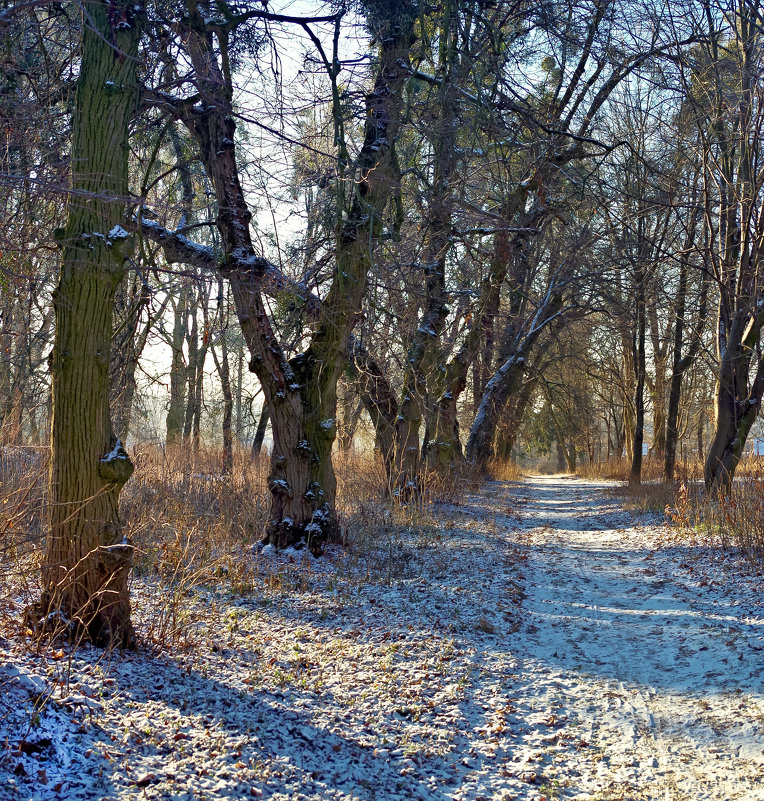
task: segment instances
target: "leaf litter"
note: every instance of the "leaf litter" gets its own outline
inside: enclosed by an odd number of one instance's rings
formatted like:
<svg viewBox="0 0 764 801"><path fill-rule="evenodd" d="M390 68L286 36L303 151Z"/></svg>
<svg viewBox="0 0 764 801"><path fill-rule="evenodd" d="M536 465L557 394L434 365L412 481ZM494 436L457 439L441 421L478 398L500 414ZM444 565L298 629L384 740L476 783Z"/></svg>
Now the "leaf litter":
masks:
<svg viewBox="0 0 764 801"><path fill-rule="evenodd" d="M386 558L334 551L318 561L303 551L279 555L243 552L263 581L246 594L208 588L186 599L188 647L119 656L83 646L70 653L55 646L37 652L17 638L0 641L0 799L356 799L635 800L639 799L764 799L764 613L761 578L735 554L683 542L656 517L633 517L608 491L610 485L556 477L492 483L459 503L435 507L436 535L404 530L389 546ZM156 602L157 584L144 577L132 587L137 623L146 626Z"/></svg>

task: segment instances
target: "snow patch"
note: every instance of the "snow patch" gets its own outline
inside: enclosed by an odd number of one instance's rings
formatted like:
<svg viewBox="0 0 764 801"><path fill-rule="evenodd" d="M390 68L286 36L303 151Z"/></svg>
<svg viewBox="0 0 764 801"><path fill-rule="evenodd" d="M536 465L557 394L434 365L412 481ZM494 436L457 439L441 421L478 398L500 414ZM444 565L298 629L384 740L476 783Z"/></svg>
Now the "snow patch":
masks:
<svg viewBox="0 0 764 801"><path fill-rule="evenodd" d="M114 241L118 241L127 239L130 235L123 227L119 225L115 225L108 233L108 239Z"/></svg>

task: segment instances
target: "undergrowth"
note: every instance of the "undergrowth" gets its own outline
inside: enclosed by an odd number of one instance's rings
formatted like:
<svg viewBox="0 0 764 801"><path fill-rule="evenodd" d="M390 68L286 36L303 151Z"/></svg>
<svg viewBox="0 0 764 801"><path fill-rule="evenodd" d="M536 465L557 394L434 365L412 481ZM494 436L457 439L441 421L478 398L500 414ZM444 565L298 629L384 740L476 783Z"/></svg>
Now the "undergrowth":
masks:
<svg viewBox="0 0 764 801"><path fill-rule="evenodd" d="M215 598L220 595L283 594L308 589L313 581L311 559L258 559L256 546L266 527L270 503L268 488L269 456L253 459L247 449L236 449L232 474L220 474L221 452L212 448L196 450L142 444L130 452L136 469L119 497L124 532L135 548L131 585L133 620L142 649L152 652L193 650L217 613ZM421 550L438 544L444 529L433 507L440 502L455 503L478 484L468 470L453 470L445 477L426 473L418 493L402 502L387 485L383 463L376 455L340 451L335 458L338 486L337 509L343 529L343 548L334 552L339 580L394 582L419 570ZM40 595L39 577L44 543L48 449L21 449L11 457L9 449L0 449L0 528L2 553L0 603L0 636L22 633L36 649L48 646L21 623L22 611ZM504 467L501 477L509 476L509 468Z"/></svg>
<svg viewBox="0 0 764 801"><path fill-rule="evenodd" d="M625 509L636 512L663 512L667 522L687 539L722 549L737 549L758 567L764 566L764 458L750 455L739 464L732 488L715 496L707 496L703 486L703 463L698 460L677 464L677 480L672 484L662 483L662 461L647 458L643 464L643 481L639 486L619 485L614 490L624 501ZM580 476L592 479L614 479L627 482L631 463L626 458L614 461L584 466L579 471Z"/></svg>
<svg viewBox="0 0 764 801"><path fill-rule="evenodd" d="M764 567L764 471L749 464L742 476L736 478L731 489L716 496L707 496L700 482L683 482L678 485L672 506L667 508L667 519L689 537L703 543L726 549L737 549L758 567Z"/></svg>

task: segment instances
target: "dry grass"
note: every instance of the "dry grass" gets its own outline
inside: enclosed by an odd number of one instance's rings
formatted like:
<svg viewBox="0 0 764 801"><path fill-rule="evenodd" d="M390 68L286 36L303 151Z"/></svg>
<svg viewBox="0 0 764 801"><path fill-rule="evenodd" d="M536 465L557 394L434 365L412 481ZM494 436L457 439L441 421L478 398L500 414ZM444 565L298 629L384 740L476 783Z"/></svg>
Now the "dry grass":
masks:
<svg viewBox="0 0 764 801"><path fill-rule="evenodd" d="M27 602L39 594L38 580L40 563L39 556L43 540L47 498L47 478L49 449L36 447L1 447L0 452L0 634L7 634L18 629L23 609Z"/></svg>
<svg viewBox="0 0 764 801"><path fill-rule="evenodd" d="M707 497L703 488L703 464L700 460L684 461L677 465L677 481L671 486L660 481L662 464L659 460L648 459L644 461L643 484L634 488L625 484L613 490L624 498L625 508L637 512L664 512L668 522L684 532L688 536L718 547L739 549L755 564L764 565L764 460L761 456L749 455L738 466L732 489L718 497ZM628 460L622 459L614 462L584 466L578 473L585 477L627 480L630 466Z"/></svg>
<svg viewBox="0 0 764 801"><path fill-rule="evenodd" d="M669 508L673 508L676 503L676 486L656 481L649 481L637 486L631 486L624 484L613 491L623 498L625 509L639 513L663 513Z"/></svg>
<svg viewBox="0 0 764 801"><path fill-rule="evenodd" d="M267 487L268 459L252 460L246 450L235 450L233 472L229 477L220 474L221 455L216 449L204 449L195 454L188 454L180 448L144 447L137 448L132 455L137 469L121 494L121 512L126 532L136 548L136 572L145 574L174 572L176 564L183 554L194 553L196 560L215 566L229 554L258 540L265 527L269 505Z"/></svg>
<svg viewBox="0 0 764 801"><path fill-rule="evenodd" d="M501 461L493 460L488 467L488 473L491 478L495 480L506 481L518 481L522 480L524 474L519 466L514 462L510 460Z"/></svg>
<svg viewBox="0 0 764 801"><path fill-rule="evenodd" d="M666 511L671 522L690 536L725 549L738 549L752 562L760 567L764 564L764 471L749 462L743 475L736 479L731 490L716 497L707 497L700 482L683 482L678 487L673 508Z"/></svg>
<svg viewBox="0 0 764 801"><path fill-rule="evenodd" d="M469 492L477 488L479 481L467 465L452 469L444 476L423 469L418 492L403 499L387 485L383 463L377 453L361 454L338 454L335 463L338 479L338 507L344 527L349 571L356 570L360 563L364 563L366 580L390 583L417 573L421 568L424 550L436 545L443 535L442 515L436 507L440 504L456 504Z"/></svg>
<svg viewBox="0 0 764 801"><path fill-rule="evenodd" d="M195 618L206 605L197 603L198 594L211 597L222 588L231 593L244 594L263 589L291 592L303 579L295 569L287 569L279 562L270 566L249 557L251 548L260 540L267 522L270 503L267 480L270 467L267 455L253 461L247 449L235 450L232 476L220 475L221 455L217 449L202 449L195 453L186 449L141 445L130 454L137 468L120 496L124 531L135 547L133 581L133 617L142 647L152 650L183 650L195 646L194 632L204 629L203 621ZM374 454L339 453L334 457L339 488L337 505L348 564L366 559L378 579L392 581L410 573L414 559L400 544L404 538L424 546L434 541L439 525L433 505L457 500L477 483L467 471L450 471L445 478L433 474L425 475L421 492L404 503L392 502L381 458ZM23 458L0 458L0 531L3 535L3 580L0 592L0 625L7 632L18 630L22 609L40 595L38 579L45 523L46 454L35 455L36 470L31 474Z"/></svg>
<svg viewBox="0 0 764 801"><path fill-rule="evenodd" d="M627 481L631 470L631 460L625 457L602 462L597 462L579 465L575 473L584 478L595 480L601 479ZM642 481L647 482L661 481L663 474L663 460L650 457L644 457L642 465Z"/></svg>

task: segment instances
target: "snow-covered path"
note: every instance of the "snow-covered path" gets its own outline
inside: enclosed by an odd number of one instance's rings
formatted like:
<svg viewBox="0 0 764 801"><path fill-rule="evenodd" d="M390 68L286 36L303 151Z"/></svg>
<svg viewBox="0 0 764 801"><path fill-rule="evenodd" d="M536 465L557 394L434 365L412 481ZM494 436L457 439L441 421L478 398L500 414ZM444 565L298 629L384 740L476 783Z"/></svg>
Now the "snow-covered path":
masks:
<svg viewBox="0 0 764 801"><path fill-rule="evenodd" d="M559 723L554 736L568 744L555 755L545 755L545 779L555 777L563 794L578 798L671 799L764 799L764 627L761 600L753 598L732 574L722 575L723 560L709 566L696 548L657 547L656 526L636 525L600 487L574 479L538 477L525 482L520 491L524 499L521 510L527 553L525 579L524 623L514 650L520 659L517 720L531 723L526 745L532 751L541 733L533 715L553 716ZM578 757L571 753L569 743L578 743Z"/></svg>
<svg viewBox="0 0 764 801"><path fill-rule="evenodd" d="M556 476L531 478L521 483L494 482L428 512L423 524L371 531L369 540L316 561L299 554L264 555L252 548L235 555L252 590L232 592L227 584L206 583L180 599L184 638L162 654L110 654L85 646L75 651L44 644L39 651L12 630L0 632L0 801L145 801L264 798L274 801L513 801L764 801L764 583L739 557L671 541L676 536L656 519L626 514L611 485ZM154 577L145 577L132 588L138 630L146 632L169 590Z"/></svg>

